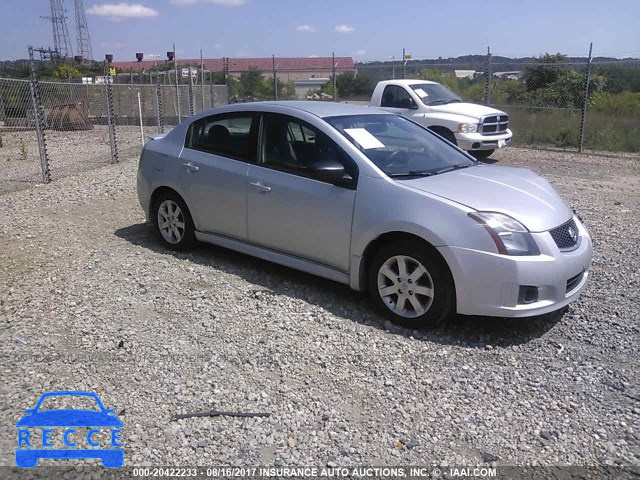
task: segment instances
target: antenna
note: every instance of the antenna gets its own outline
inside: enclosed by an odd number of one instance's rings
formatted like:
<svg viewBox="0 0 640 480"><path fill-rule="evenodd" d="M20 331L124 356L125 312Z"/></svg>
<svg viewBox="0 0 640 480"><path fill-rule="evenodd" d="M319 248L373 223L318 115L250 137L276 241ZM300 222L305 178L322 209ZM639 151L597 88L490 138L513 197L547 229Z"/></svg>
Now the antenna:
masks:
<svg viewBox="0 0 640 480"><path fill-rule="evenodd" d="M75 12L78 48L77 53L82 56L85 60L93 60L93 55L90 37L83 4L83 0L74 0L75 4Z"/></svg>
<svg viewBox="0 0 640 480"><path fill-rule="evenodd" d="M51 21L53 30L54 51L58 52L58 56L64 58L73 56L73 53L69 37L66 21L65 11L63 5L63 0L50 0L51 17L41 17Z"/></svg>

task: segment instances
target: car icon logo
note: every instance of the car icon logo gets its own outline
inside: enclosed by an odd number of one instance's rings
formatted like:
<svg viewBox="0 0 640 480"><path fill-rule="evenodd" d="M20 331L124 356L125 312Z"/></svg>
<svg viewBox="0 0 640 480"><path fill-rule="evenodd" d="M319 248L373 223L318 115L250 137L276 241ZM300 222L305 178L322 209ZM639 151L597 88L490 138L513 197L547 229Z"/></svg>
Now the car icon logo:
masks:
<svg viewBox="0 0 640 480"><path fill-rule="evenodd" d="M15 463L20 468L34 468L40 458L59 459L84 459L99 458L105 468L120 468L124 462L124 451L121 447L121 433L122 421L114 414L116 410L106 409L95 393L80 391L57 391L44 393L33 408L24 410L26 414L17 422L18 432L18 447L15 451ZM68 409L47 410L41 409L43 401L51 397L87 397L94 400L100 410ZM54 430L62 430L62 436L56 440L62 440L65 448L54 448ZM108 441L104 441L105 430L109 432ZM86 435L80 433L77 429L87 429ZM110 448L104 448L106 443Z"/></svg>

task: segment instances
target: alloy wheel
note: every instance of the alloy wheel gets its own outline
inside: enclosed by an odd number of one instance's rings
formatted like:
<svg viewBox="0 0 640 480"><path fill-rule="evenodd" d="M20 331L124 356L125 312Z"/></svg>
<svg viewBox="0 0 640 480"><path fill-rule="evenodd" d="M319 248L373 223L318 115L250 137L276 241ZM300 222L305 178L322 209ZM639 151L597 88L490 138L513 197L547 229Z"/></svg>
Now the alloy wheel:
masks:
<svg viewBox="0 0 640 480"><path fill-rule="evenodd" d="M426 313L432 305L434 298L434 284L431 276L422 263L411 257L403 255L397 255L387 259L378 270L377 281L378 292L385 306L397 315L406 318L416 318Z"/></svg>
<svg viewBox="0 0 640 480"><path fill-rule="evenodd" d="M169 243L175 245L180 243L184 237L185 233L185 219L182 211L177 203L172 200L168 199L162 202L158 209L158 216L157 220L159 230L163 238Z"/></svg>

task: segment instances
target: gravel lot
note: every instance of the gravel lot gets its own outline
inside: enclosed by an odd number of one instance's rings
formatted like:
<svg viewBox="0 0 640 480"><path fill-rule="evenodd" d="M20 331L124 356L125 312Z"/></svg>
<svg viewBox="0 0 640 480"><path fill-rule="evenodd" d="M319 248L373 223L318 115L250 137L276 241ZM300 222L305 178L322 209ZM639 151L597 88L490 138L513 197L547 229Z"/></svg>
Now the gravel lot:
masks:
<svg viewBox="0 0 640 480"><path fill-rule="evenodd" d="M417 332L394 327L376 315L364 297L337 284L216 247L201 246L191 254L173 254L161 249L145 223L135 195L135 159L68 177L46 186L0 195L0 369L0 465L13 465L17 419L47 390L93 390L124 422L125 465L430 465L640 465L640 404L639 361L640 249L637 225L640 202L640 160L632 158L607 158L564 153L509 148L494 155L499 164L527 166L548 178L584 219L594 239L593 271L587 291L565 313L521 321L458 316L442 327ZM269 418L195 418L171 421L172 414L211 410L271 413Z"/></svg>

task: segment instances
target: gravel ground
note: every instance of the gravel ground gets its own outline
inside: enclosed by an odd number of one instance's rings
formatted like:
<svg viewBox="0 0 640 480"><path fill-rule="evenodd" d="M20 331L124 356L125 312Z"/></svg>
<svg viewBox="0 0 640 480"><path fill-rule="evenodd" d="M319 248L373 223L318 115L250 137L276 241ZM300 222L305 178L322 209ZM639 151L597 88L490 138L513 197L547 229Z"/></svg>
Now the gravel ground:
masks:
<svg viewBox="0 0 640 480"><path fill-rule="evenodd" d="M47 185L0 195L0 369L0 465L13 465L17 419L47 390L93 390L124 422L125 465L330 465L640 465L640 393L638 369L640 252L636 222L640 204L640 162L631 158L606 158L564 153L509 148L494 155L499 164L527 166L544 175L582 215L594 241L593 271L587 290L564 314L517 320L457 317L440 328L414 331L397 328L379 318L363 296L337 284L216 247L202 246L188 255L165 252L151 234L135 198L135 159L79 174ZM271 413L267 418L192 418L171 422L172 414L211 410Z"/></svg>

